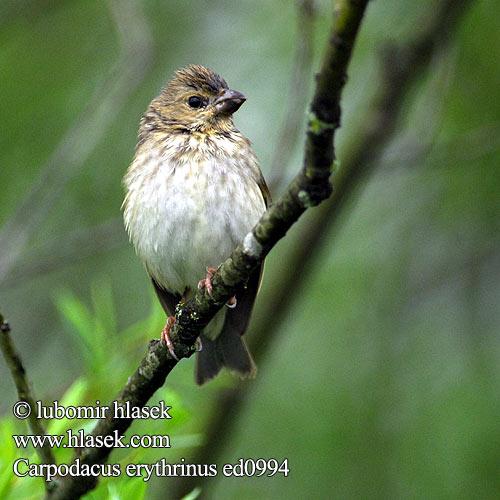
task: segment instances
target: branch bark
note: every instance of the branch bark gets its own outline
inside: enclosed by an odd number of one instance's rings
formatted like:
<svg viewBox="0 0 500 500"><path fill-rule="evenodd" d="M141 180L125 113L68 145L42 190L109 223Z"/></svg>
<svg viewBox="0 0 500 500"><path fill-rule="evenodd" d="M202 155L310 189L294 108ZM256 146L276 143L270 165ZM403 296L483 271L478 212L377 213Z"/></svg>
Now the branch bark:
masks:
<svg viewBox="0 0 500 500"><path fill-rule="evenodd" d="M43 436L45 433L45 429L41 420L37 418L36 411L36 399L34 395L23 364L10 335L10 326L0 312L0 347L17 389L19 400L27 403L31 409L28 421L32 433L37 436ZM42 447L34 447L42 463L49 464L55 464L56 462L52 449L46 441ZM51 491L56 487L56 483L44 482L47 492Z"/></svg>
<svg viewBox="0 0 500 500"><path fill-rule="evenodd" d="M205 291L197 293L194 299L176 308L176 319L171 334L178 358L191 356L194 351L194 344L200 332L216 313L235 292L238 285L246 281L272 248L306 209L318 204L330 196L332 189L329 179L334 161L333 139L340 122L340 95L346 80L346 72L354 44L368 0L339 0L336 5L333 25L316 86L306 136L306 150L303 167L279 201L270 207L256 226L217 271L213 279L213 300ZM148 353L116 399L121 403L129 401L132 406L143 406L158 388L162 386L167 376L177 363L158 339L150 342ZM96 486L96 482L84 477L68 477L48 497L53 500L78 498ZM107 435L116 430L122 434L130 425L132 420L114 419L110 413L105 419L100 420L93 431L93 435ZM80 462L89 464L105 462L111 450L107 448L91 448L81 451Z"/></svg>

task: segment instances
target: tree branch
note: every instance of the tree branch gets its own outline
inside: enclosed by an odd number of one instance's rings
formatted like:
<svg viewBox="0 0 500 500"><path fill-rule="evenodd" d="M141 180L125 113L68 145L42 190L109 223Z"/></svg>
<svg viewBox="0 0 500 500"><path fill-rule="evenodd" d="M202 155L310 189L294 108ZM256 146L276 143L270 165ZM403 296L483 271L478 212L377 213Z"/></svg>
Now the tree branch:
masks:
<svg viewBox="0 0 500 500"><path fill-rule="evenodd" d="M333 141L335 130L339 127L340 109L340 93L344 84L347 66L368 0L340 0L337 4L331 35L329 40L312 105L306 140L306 152L303 167L279 201L272 205L252 231L218 270L213 279L213 299L205 292L198 292L193 300L176 307L176 319L171 334L178 358L191 356L194 351L193 345L200 332L223 305L234 293L238 285L248 280L252 272L264 259L271 249L306 209L319 203L328 197L332 191L329 179L334 158ZM158 339L150 342L148 353L116 399L120 402L129 401L132 406L143 406L158 388L162 386L167 376L177 363ZM76 499L96 486L96 482L84 477L66 477L55 491L48 497L52 499ZM130 425L133 420L113 419L110 411L107 418L100 420L93 431L93 435L107 435L116 430L122 434ZM107 448L89 448L82 451L80 462L89 464L105 462L111 450Z"/></svg>
<svg viewBox="0 0 500 500"><path fill-rule="evenodd" d="M176 346L176 352L185 358L192 354L192 346L201 331L215 314L235 292L238 285L248 280L252 272L264 259L273 247L307 208L317 205L330 196L332 189L329 179L334 161L333 139L335 130L340 126L340 93L346 79L346 71L354 43L368 0L343 0L338 2L332 30L327 47L321 70L317 77L317 85L311 108L311 114L306 135L305 157L303 167L278 202L272 205L254 228L226 261L220 267L212 280L213 288L211 298L206 291L200 292L189 302L178 306L171 336Z"/></svg>
<svg viewBox="0 0 500 500"><path fill-rule="evenodd" d="M448 49L446 44L438 43L452 34L461 16L472 0L444 0L430 15L426 12L427 27L403 48L392 47L386 51L382 62L384 84L364 122L362 128L355 134L356 146L352 155L342 162L342 167L334 172L331 179L335 188L335 194L320 207L317 215L304 230L299 239L308 245L297 245L283 267L287 269L301 269L301 280L297 281L293 273L284 273L281 282L275 287L278 293L273 296L273 303L268 305L256 319L249 337L251 351L256 361L261 360L276 341L276 334L289 309L307 281L305 278L327 235L336 225L343 206L354 188L360 188L360 178L368 175L376 164L381 151L390 142L408 90L421 75L437 52ZM217 456L231 437L231 431L237 424L240 412L250 391L249 384L241 383L234 387L222 390L213 406L215 410L205 427L207 440L189 462L198 464L214 463ZM206 477L186 477L178 477L174 482L173 498L180 498L206 483ZM401 54L399 62L405 70L396 75L385 56L397 53ZM222 435L216 430L222 427L226 430ZM423 52L424 47L433 49ZM274 304L281 304L278 309Z"/></svg>
<svg viewBox="0 0 500 500"><path fill-rule="evenodd" d="M36 409L36 399L34 395L19 354L16 350L10 334L10 326L0 312L0 347L17 389L19 400L27 403L31 407L31 412L28 418L28 422L31 430L34 435L41 436L45 435L45 429L41 420L37 418ZM46 441L42 447L34 447L42 463L49 464L55 464L56 462L52 449ZM56 487L56 483L44 482L48 493Z"/></svg>

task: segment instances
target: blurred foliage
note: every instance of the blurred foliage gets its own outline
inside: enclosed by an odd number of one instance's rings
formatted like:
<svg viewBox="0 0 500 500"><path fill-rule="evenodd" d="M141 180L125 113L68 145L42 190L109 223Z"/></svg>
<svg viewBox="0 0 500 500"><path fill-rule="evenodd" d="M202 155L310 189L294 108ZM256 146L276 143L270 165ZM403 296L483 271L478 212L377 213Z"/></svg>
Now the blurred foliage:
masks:
<svg viewBox="0 0 500 500"><path fill-rule="evenodd" d="M61 291L55 302L82 357L82 375L57 399L60 406L103 406L111 402L102 400L103 383L106 390L105 397L109 398L117 393L131 371L134 347L139 348L141 332L161 329L161 317L155 307L151 316L133 325L118 335L112 320L115 312L109 283L92 284L93 309L89 308L68 291ZM172 420L137 420L133 426L133 434L144 435L169 435L175 446L172 453L167 449L142 448L115 450L111 463L120 465L124 479L117 484L113 479L103 480L98 490L90 494L89 498L98 499L134 500L145 498L147 482L125 475L126 465L130 463L154 463L166 455L171 462L176 462L181 458L179 453L200 444L200 434L183 434L191 417L179 392L164 386L148 405L154 405L163 400L173 407L170 411ZM0 455L0 465L3 471L0 477L0 495L1 499L39 498L44 490L42 481L37 478L24 477L18 478L12 472L12 463L18 458L28 458L30 464L40 462L32 446L24 452L17 449L12 438L12 434L30 434L25 421L14 421L8 414L0 422L0 435L5 446ZM64 435L69 428L76 436L81 428L88 435L95 425L95 421L62 418L49 420L45 431L50 435ZM55 448L57 463L70 463L74 455L74 448ZM27 471L26 465L18 467L21 472ZM45 406L52 406L52 401L44 400ZM123 343L124 348L116 348Z"/></svg>
<svg viewBox="0 0 500 500"><path fill-rule="evenodd" d="M294 269L304 286L263 360L230 447L218 459L219 466L245 458L288 458L291 472L287 478L212 478L206 485L213 498L398 498L495 499L500 497L500 343L499 334L500 152L500 41L498 1L473 2L447 49L437 54L426 74L414 84L407 98L395 137L344 211L334 230L324 236L323 250L308 275ZM249 98L235 118L238 127L253 141L267 179L274 175L267 168L285 110L295 102L289 87L296 29L296 4L292 0L228 2L168 1L138 1L153 43L151 69L145 70L80 170L76 171L18 261L37 264L38 249L78 228L89 228L120 215L121 178L133 154L140 114L177 67L200 62L214 69ZM62 265L32 278L0 289L0 302L39 399L77 404L108 403L136 368L151 337L158 337L164 319L146 276L130 244ZM7 222L68 128L85 114L89 102L113 75L121 49L116 22L105 2L45 0L41 2L5 0L0 6L0 151L2 203L0 225ZM388 0L370 3L343 98L343 125L337 141L340 164L358 144L356 134L380 82L380 52L389 43L404 44L432 14L435 1ZM110 463L152 463L163 457L174 463L200 444L219 389L232 386L233 378L226 374L202 389L193 386L193 360L182 362L150 404L163 400L173 407L172 421L135 421L131 434L170 434L172 449L114 450ZM16 450L10 435L28 432L25 422L14 421L9 410L17 398L4 364L0 363L1 413L0 498L37 498L43 492L42 480L13 477L11 463L21 455L37 460L32 450ZM153 479L149 483L123 475L117 480L105 480L87 498L164 498L170 479ZM299 235L316 213L311 210L270 254L259 303L273 301L273 285L288 268L284 265L293 246L304 244ZM321 54L331 15L329 2L317 1L314 68ZM300 166L301 140L293 142L294 161L285 167L285 178ZM79 422L51 421L50 433L83 425ZM59 461L70 460L70 450L55 450Z"/></svg>

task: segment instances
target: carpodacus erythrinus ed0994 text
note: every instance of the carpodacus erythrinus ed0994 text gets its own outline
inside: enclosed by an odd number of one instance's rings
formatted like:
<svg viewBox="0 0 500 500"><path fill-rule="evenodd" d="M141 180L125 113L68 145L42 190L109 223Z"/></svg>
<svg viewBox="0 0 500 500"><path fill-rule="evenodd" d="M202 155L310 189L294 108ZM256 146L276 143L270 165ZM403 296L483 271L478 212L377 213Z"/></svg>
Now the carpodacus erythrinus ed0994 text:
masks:
<svg viewBox="0 0 500 500"><path fill-rule="evenodd" d="M206 268L219 266L231 253L261 217L270 201L269 193L250 143L233 125L232 115L246 99L242 94L229 89L224 79L205 67L192 65L178 71L176 75L150 104L141 121L135 157L124 178L126 193L124 204L124 221L130 237L151 278L160 301L171 322L178 302L193 295ZM223 365L245 377L254 376L256 368L242 337L247 327L262 273L260 267L236 294L236 307L220 310L201 335L201 349L197 356L195 379L199 385L215 377ZM204 284L210 288L210 269Z"/></svg>

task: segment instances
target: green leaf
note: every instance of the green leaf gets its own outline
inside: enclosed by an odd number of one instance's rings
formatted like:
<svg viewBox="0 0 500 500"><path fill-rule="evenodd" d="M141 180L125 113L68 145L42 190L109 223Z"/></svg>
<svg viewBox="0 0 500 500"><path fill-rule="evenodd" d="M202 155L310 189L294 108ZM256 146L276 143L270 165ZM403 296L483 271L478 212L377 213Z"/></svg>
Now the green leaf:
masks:
<svg viewBox="0 0 500 500"><path fill-rule="evenodd" d="M117 325L116 324L116 316L111 283L107 280L99 279L92 283L91 288L91 296L96 327L96 340L101 342L103 345L109 343L112 338L116 336Z"/></svg>
<svg viewBox="0 0 500 500"><path fill-rule="evenodd" d="M59 404L66 407L69 406L79 406L84 398L84 396L87 392L89 387L88 381L84 377L80 377L69 387L63 396L59 401ZM51 419L48 424L47 429L47 434L60 434L65 432L67 428L69 428L74 421L65 418L63 419ZM44 405L48 405L47 401Z"/></svg>
<svg viewBox="0 0 500 500"><path fill-rule="evenodd" d="M200 495L202 491L203 490L199 487L196 487L189 493L182 498L182 500L196 500Z"/></svg>
<svg viewBox="0 0 500 500"><path fill-rule="evenodd" d="M68 329L71 335L76 339L83 351L83 356L88 359L93 349L92 347L93 343L94 320L90 311L85 304L81 301L71 292L67 290L60 290L56 295L54 299L57 309L63 318L68 321L73 328Z"/></svg>

